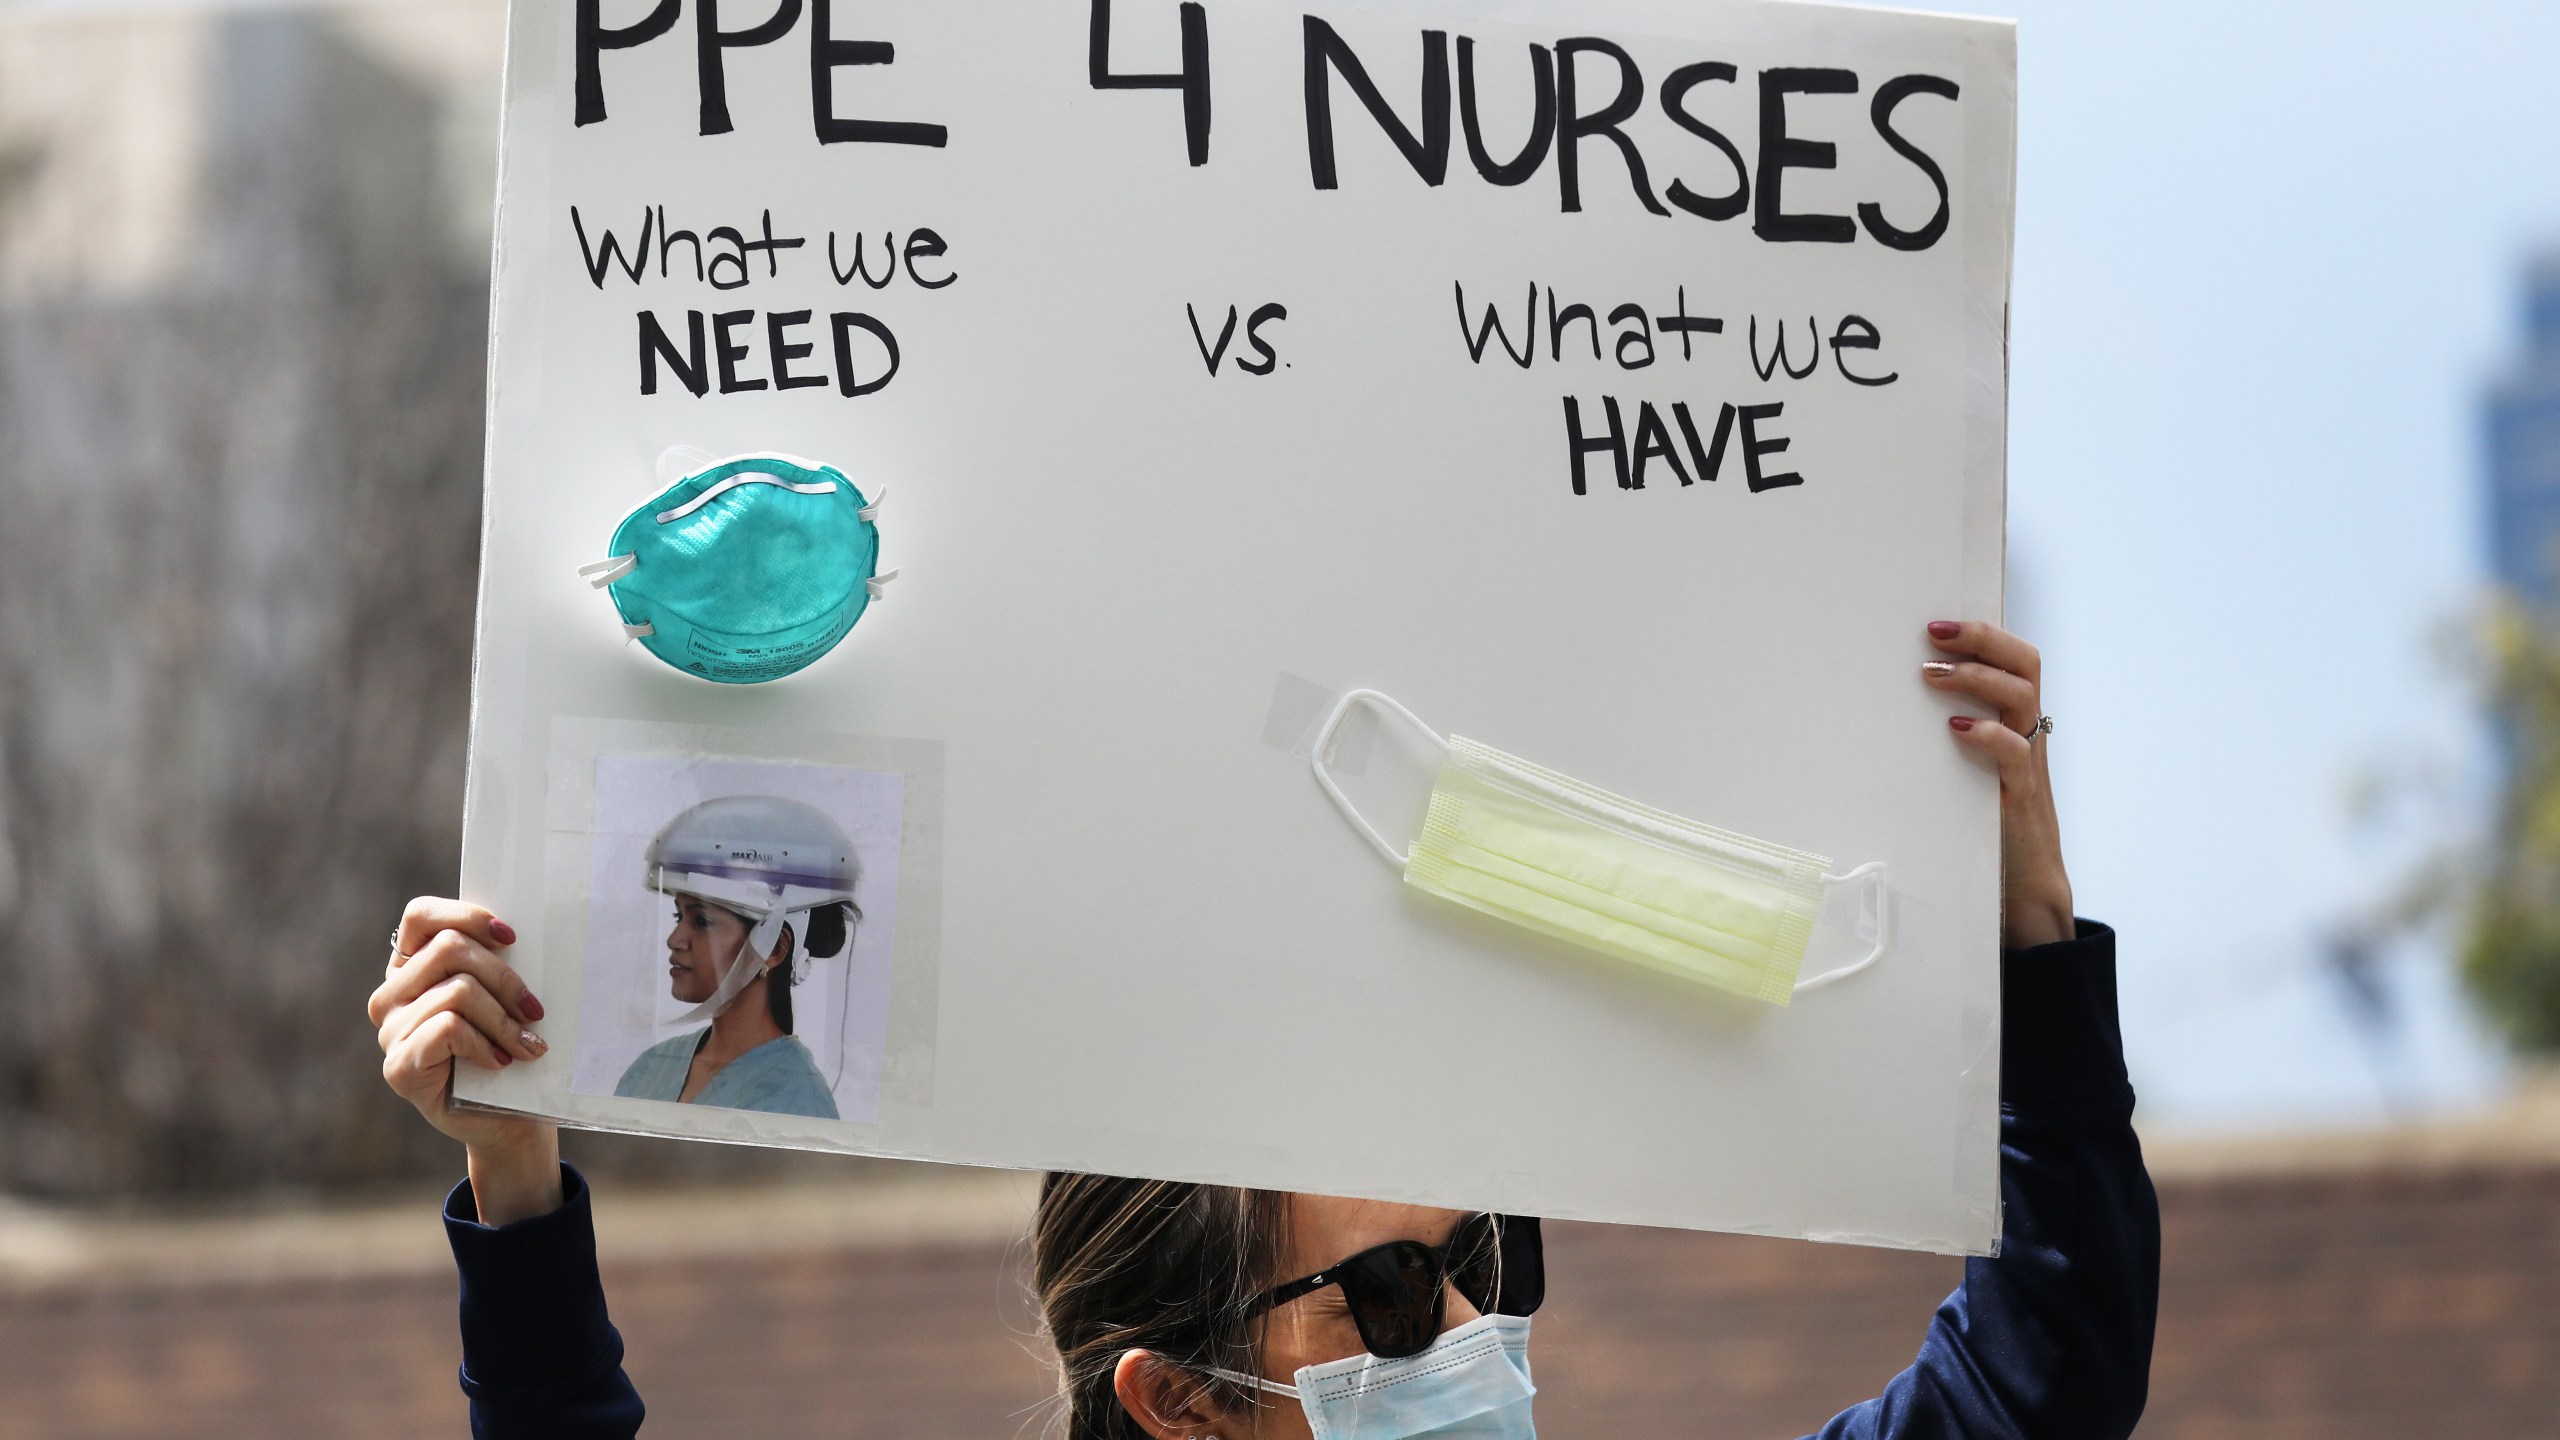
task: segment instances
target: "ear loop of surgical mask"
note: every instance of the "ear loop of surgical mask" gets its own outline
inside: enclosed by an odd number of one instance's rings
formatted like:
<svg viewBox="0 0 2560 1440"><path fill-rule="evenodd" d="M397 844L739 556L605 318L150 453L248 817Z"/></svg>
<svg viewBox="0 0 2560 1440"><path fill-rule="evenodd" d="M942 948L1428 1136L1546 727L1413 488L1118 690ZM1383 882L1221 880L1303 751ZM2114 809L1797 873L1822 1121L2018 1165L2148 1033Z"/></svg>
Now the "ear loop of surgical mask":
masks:
<svg viewBox="0 0 2560 1440"><path fill-rule="evenodd" d="M1390 865L1402 873L1408 866L1410 855L1399 855L1390 844L1359 812L1331 775L1326 764L1337 729L1355 703L1365 702L1402 719L1409 727L1439 749L1445 757L1454 753L1452 745L1401 703L1379 691L1362 688L1343 693L1316 733L1310 748L1310 767L1319 785L1341 813ZM1883 861L1871 861L1838 875L1825 873L1819 878L1825 886L1845 885L1861 880L1870 881L1873 948L1860 960L1794 984L1795 994L1820 988L1863 972L1875 964L1890 947L1889 909L1884 892Z"/></svg>
<svg viewBox="0 0 2560 1440"><path fill-rule="evenodd" d="M1302 1398L1298 1386L1215 1366L1197 1366L1200 1372L1242 1387L1296 1400Z"/></svg>

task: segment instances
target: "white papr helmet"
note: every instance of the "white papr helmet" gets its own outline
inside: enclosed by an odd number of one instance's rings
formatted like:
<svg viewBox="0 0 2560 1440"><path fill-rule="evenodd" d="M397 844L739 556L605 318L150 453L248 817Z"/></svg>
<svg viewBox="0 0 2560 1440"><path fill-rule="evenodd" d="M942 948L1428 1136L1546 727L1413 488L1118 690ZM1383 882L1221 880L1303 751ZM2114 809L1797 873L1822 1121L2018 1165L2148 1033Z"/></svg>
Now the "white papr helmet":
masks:
<svg viewBox="0 0 2560 1440"><path fill-rule="evenodd" d="M771 959L782 928L796 918L800 955L807 955L808 912L825 905L854 902L860 869L850 841L832 820L808 804L772 796L732 796L705 801L678 814L655 836L646 853L646 888L668 895L688 895L750 917L756 922L739 955L711 997L674 1022L691 1024L718 1015Z"/></svg>

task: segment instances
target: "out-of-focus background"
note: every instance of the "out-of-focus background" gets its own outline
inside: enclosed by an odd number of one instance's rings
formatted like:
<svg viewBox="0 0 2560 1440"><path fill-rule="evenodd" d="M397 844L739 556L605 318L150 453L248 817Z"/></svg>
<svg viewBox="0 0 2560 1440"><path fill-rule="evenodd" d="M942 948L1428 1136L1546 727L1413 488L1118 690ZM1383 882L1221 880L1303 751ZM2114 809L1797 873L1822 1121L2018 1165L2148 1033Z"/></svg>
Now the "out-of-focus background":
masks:
<svg viewBox="0 0 2560 1440"><path fill-rule="evenodd" d="M2025 0L2014 362L2011 623L2047 647L2055 764L2082 909L2121 928L2125 1024L2170 1242L2149 1437L2560 1432L2560 974L2560 221L2559 8L2542 1ZM459 1157L380 1087L361 1008L401 901L454 884L475 566L487 271L504 7L498 0L365 0L323 8L0 0L0 979L0 1437L459 1434L450 1276L429 1208ZM1048 1388L1015 1247L1030 1193L1021 1177L577 1136L571 1154L596 1174L609 1283L660 1433L728 1436L1036 1433ZM1555 1300L1539 1322L1548 1434L1798 1435L1905 1364L1954 1262L1774 1241L1558 1226Z"/></svg>

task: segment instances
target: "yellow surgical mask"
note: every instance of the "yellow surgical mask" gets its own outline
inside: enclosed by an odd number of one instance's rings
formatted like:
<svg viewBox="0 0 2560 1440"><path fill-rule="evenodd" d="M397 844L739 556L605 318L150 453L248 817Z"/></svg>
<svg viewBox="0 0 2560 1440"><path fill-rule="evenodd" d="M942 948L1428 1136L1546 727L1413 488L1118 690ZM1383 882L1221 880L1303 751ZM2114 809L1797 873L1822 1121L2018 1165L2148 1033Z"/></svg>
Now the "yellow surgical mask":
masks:
<svg viewBox="0 0 2560 1440"><path fill-rule="evenodd" d="M1881 861L1835 875L1824 857L1764 842L1642 805L1459 736L1444 740L1398 702L1365 688L1342 695L1315 737L1311 766L1324 791L1367 840L1418 890L1589 950L1781 1006L1796 992L1843 979L1874 964L1890 945ZM1359 814L1328 770L1332 742L1345 715L1365 702L1410 724L1445 753L1420 836L1402 856ZM1872 886L1872 948L1863 959L1809 980L1798 979L1827 887L1862 880Z"/></svg>

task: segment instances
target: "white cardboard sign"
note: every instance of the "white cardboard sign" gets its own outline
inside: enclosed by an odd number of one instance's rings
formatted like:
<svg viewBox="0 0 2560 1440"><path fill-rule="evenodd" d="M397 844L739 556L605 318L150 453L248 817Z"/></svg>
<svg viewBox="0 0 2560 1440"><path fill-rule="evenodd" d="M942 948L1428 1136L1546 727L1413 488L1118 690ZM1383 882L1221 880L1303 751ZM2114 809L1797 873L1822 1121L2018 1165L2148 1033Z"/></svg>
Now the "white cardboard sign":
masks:
<svg viewBox="0 0 2560 1440"><path fill-rule="evenodd" d="M1778 2L936 0L517 0L507 55L483 577L462 889L517 926L516 960L548 1004L552 1059L458 1081L458 1096L582 1125L1013 1167L1067 1168L1979 1253L1997 1243L1997 821L1994 777L1958 753L1917 673L1927 619L1999 614L2014 126L2014 33L2004 23ZM1892 946L1871 970L1781 1007L1738 999L1511 930L1410 891L1318 792L1304 755L1314 720L1348 688L1388 691L1429 721L1663 810L1852 864L1885 862ZM828 810L860 851L862 925L800 992L805 1041L837 1118L644 1097L636 1055L673 1039L664 897L642 883L644 832L708 796L790 797ZM581 577L676 447L809 456L879 495L880 565L902 573L831 654L771 684L708 684L652 657ZM1334 750L1350 793L1397 844L1417 828L1432 757L1394 730L1359 724ZM1806 974L1862 949L1861 918L1845 900L1825 912Z"/></svg>

